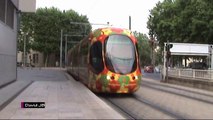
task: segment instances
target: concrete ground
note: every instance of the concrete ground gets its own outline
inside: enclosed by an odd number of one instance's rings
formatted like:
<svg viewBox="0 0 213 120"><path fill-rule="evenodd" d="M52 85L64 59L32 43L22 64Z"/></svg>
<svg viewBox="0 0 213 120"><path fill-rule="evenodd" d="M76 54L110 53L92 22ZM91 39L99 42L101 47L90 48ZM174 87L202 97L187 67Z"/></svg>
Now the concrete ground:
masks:
<svg viewBox="0 0 213 120"><path fill-rule="evenodd" d="M59 69L40 69L36 68L30 69L23 68L25 69L18 68L18 77L17 81L10 84L0 89L0 108L2 109L0 112L0 119L125 119L124 117L100 99L83 85L79 82L76 81L71 77L63 70ZM45 102L45 108L21 108L21 102ZM21 93L18 95L16 94Z"/></svg>

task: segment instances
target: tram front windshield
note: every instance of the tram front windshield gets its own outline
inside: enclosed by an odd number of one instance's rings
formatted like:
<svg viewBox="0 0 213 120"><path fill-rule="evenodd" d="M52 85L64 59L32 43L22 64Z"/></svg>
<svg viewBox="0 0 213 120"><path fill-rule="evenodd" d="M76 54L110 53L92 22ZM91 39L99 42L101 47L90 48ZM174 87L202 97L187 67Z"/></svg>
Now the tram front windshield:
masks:
<svg viewBox="0 0 213 120"><path fill-rule="evenodd" d="M122 35L112 35L108 37L105 43L105 59L107 68L111 71L117 73L122 74L126 74L130 73L136 69L135 62L136 64L135 49L134 45L133 43L129 37Z"/></svg>

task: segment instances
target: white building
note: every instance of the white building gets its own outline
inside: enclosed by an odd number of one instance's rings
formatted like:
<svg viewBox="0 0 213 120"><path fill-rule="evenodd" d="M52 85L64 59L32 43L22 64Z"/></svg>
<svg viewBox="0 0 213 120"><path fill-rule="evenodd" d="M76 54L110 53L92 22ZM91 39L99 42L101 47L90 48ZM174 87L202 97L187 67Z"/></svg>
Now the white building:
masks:
<svg viewBox="0 0 213 120"><path fill-rule="evenodd" d="M36 0L0 0L0 87L15 80L16 80L17 76L16 68L17 54L17 33L19 22L19 16L20 12L35 12L36 2Z"/></svg>
<svg viewBox="0 0 213 120"><path fill-rule="evenodd" d="M26 53L26 59L25 57L26 61L25 59L27 68L29 65L36 67L40 67L44 66L44 61L43 63L44 59L43 54L39 52L35 51L34 52L31 48L30 53ZM17 57L17 61L18 63L22 63L23 65L24 61L24 53L20 51L18 51Z"/></svg>

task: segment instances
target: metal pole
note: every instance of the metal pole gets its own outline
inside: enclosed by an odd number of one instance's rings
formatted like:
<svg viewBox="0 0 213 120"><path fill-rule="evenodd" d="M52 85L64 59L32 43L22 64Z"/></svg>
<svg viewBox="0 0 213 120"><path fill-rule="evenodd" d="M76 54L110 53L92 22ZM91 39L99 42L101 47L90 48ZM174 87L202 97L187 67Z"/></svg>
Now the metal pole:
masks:
<svg viewBox="0 0 213 120"><path fill-rule="evenodd" d="M63 30L61 28L61 34L60 47L60 68L62 68L62 46L63 34Z"/></svg>
<svg viewBox="0 0 213 120"><path fill-rule="evenodd" d="M65 43L66 41L65 46L65 68L67 64L67 34L65 37Z"/></svg>
<svg viewBox="0 0 213 120"><path fill-rule="evenodd" d="M169 60L167 55L166 60L166 82L168 82L168 70ZM167 45L169 45L168 39L167 41ZM165 51L167 52L169 51ZM166 47L167 47L167 46L166 45ZM168 49L169 49L169 48L168 47ZM166 53L166 54L167 54L168 53Z"/></svg>
<svg viewBox="0 0 213 120"><path fill-rule="evenodd" d="M131 30L131 16L129 16L129 30Z"/></svg>
<svg viewBox="0 0 213 120"><path fill-rule="evenodd" d="M211 54L210 58L211 56L211 70L213 70L213 51L212 44L210 47L211 51L210 49Z"/></svg>
<svg viewBox="0 0 213 120"><path fill-rule="evenodd" d="M163 54L164 52L164 57L163 62L164 60L163 71L163 81L165 81L166 71L166 56L165 43L164 44L164 50Z"/></svg>
<svg viewBox="0 0 213 120"><path fill-rule="evenodd" d="M25 68L26 64L26 34L24 34L24 62L23 60L24 64L23 62Z"/></svg>
<svg viewBox="0 0 213 120"><path fill-rule="evenodd" d="M211 67L210 71L211 75L211 81L213 81L213 51L212 44L210 47L211 51L210 49L211 54L210 58L211 56Z"/></svg>
<svg viewBox="0 0 213 120"><path fill-rule="evenodd" d="M151 62L152 66L154 66L153 61L153 44L154 44L152 40L151 42Z"/></svg>
<svg viewBox="0 0 213 120"><path fill-rule="evenodd" d="M100 25L111 26L113 26L109 24L109 22L106 23L108 24L96 23L90 23L76 22L70 22L70 24L74 24L78 25L76 24L81 25Z"/></svg>
<svg viewBox="0 0 213 120"><path fill-rule="evenodd" d="M168 62L169 64L167 57L166 59L166 82L168 82L168 64L169 66Z"/></svg>

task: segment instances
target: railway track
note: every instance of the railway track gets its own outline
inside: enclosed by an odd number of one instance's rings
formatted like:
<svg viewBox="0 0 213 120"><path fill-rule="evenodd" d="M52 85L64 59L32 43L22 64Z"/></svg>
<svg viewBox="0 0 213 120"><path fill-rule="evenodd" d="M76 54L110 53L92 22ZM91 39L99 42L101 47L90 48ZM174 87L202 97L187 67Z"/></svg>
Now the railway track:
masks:
<svg viewBox="0 0 213 120"><path fill-rule="evenodd" d="M173 113L166 109L143 98L133 94L125 95L127 94L124 94L120 95L102 95L101 98L105 100L109 104L115 108L125 116L126 116L127 119L183 119L183 117L177 114Z"/></svg>
<svg viewBox="0 0 213 120"><path fill-rule="evenodd" d="M173 88L179 90L193 93L206 96L211 97L213 98L213 94L209 94L197 91L198 90L194 91L196 90L190 90L185 87L184 89L182 86L182 88L175 86L170 86L173 84L164 84L156 82L151 82L147 80L145 80L142 82L149 83L155 85L161 86L169 88Z"/></svg>
<svg viewBox="0 0 213 120"><path fill-rule="evenodd" d="M116 103L116 101L115 103L113 99L117 99L115 98L119 99L131 96L132 95L124 95L108 94L95 94L104 101L115 109L120 113L127 119L136 119L138 118L137 115L130 113L132 112L121 105Z"/></svg>
<svg viewBox="0 0 213 120"><path fill-rule="evenodd" d="M147 81L143 81L142 85L141 83L142 87L147 87L160 91L168 93L173 94L184 97L195 100L202 102L209 103L209 104L213 104L213 95L204 93L201 93L197 91L194 91L185 89L172 86L162 84L158 83L151 82Z"/></svg>
<svg viewBox="0 0 213 120"><path fill-rule="evenodd" d="M160 111L176 119L186 119L184 118L180 115L181 114L171 112L169 109L162 107L147 100L139 96L134 96L136 99L142 103L144 103L155 109L156 109Z"/></svg>
<svg viewBox="0 0 213 120"><path fill-rule="evenodd" d="M136 93L128 95L127 94L123 94L119 95L119 94L110 95L110 94L102 96L105 101L106 101L120 111L125 114L126 118L129 119L193 119L198 118L202 119L207 118L212 118L212 110L211 106L213 106L213 94L207 91L203 91L177 86L169 85L151 81L143 81L140 89Z"/></svg>

